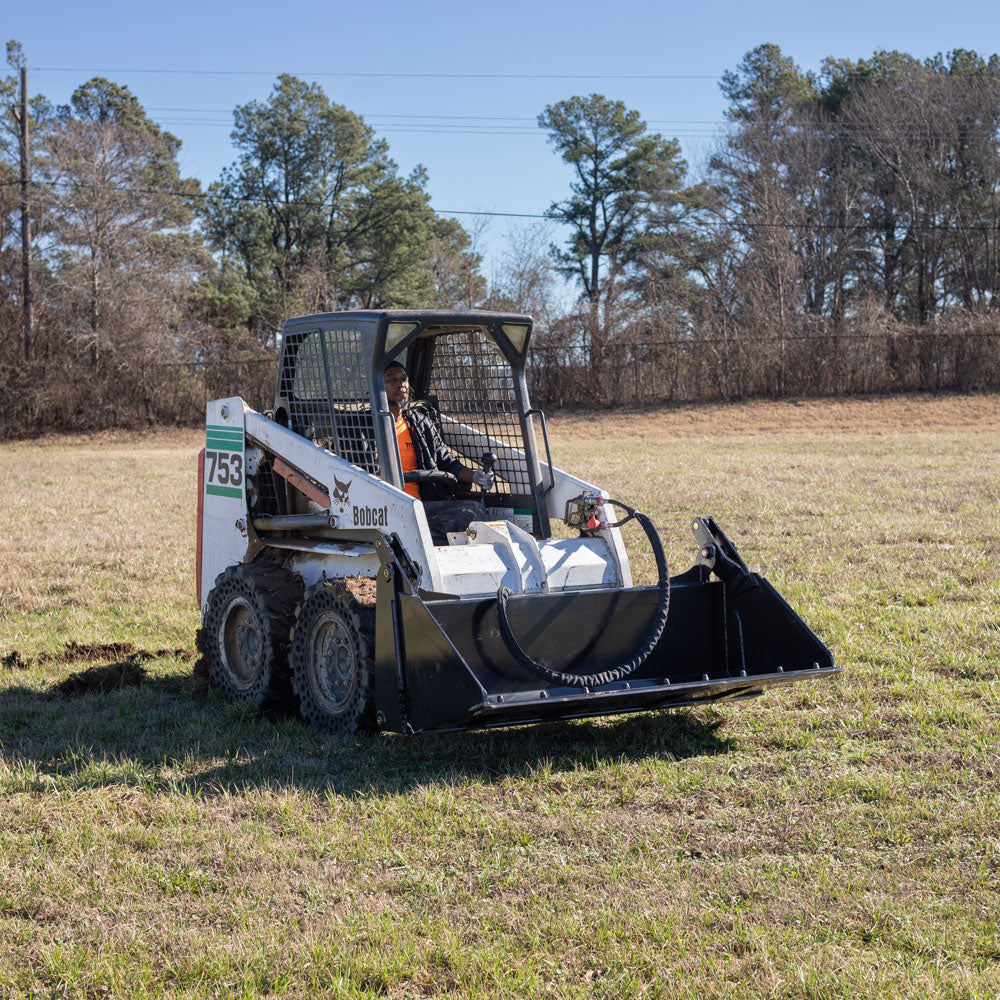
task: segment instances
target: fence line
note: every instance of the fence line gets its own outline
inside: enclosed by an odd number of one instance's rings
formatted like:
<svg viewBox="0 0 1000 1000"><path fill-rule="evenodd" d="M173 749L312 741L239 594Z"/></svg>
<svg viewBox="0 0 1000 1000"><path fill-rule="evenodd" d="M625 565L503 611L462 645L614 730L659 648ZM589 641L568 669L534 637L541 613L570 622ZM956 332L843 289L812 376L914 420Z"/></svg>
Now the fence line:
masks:
<svg viewBox="0 0 1000 1000"><path fill-rule="evenodd" d="M556 342L537 332L529 354L528 380L532 402L552 410L565 406L606 406L741 399L754 396L825 395L879 392L1000 389L1000 324L987 315L944 324L935 330L893 327L872 332L818 330L808 335L750 337L742 332L731 337L666 338L631 341L614 340L595 351L574 337ZM0 393L6 404L0 414L0 436L22 436L48 430L92 430L113 427L201 424L207 400L238 395L258 411L273 406L277 364L276 352L251 357L190 362L125 362L120 359L114 368L92 370L86 380L61 357L32 365L0 365Z"/></svg>
<svg viewBox="0 0 1000 1000"><path fill-rule="evenodd" d="M1000 389L1000 330L978 330L971 332L824 333L776 338L682 338L605 344L597 352L580 343L572 346L537 343L532 346L529 383L533 400L547 407L665 402L687 402L746 398L751 396L824 395L903 391Z"/></svg>
<svg viewBox="0 0 1000 1000"><path fill-rule="evenodd" d="M972 332L912 331L876 333L821 333L780 338L667 338L605 344L595 367L591 350L586 346L534 342L529 355L528 380L533 401L551 407L602 404L610 406L659 402L689 402L745 398L750 396L825 395L880 392L1000 389L1000 329L979 330ZM202 420L206 400L239 394L255 409L269 409L273 404L277 357L261 358L156 364L162 375L150 381L173 387L173 404L166 407L180 423L196 423ZM185 372L184 380L161 377L169 370Z"/></svg>

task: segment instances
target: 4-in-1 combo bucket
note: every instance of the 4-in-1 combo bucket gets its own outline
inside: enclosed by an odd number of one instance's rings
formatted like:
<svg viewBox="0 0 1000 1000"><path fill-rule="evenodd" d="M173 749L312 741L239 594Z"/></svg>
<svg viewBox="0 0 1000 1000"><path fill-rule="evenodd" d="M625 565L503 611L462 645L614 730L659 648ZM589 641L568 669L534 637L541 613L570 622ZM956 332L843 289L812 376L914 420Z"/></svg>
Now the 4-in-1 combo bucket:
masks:
<svg viewBox="0 0 1000 1000"><path fill-rule="evenodd" d="M386 544L377 547L383 564L377 580L376 701L380 708L380 726L397 731L424 733L666 708L759 694L767 687L839 673L828 650L766 579L748 571L729 540L710 518L695 524L713 539L699 551L711 550L690 571L669 579L669 614L646 658L623 676L609 678L645 644L655 620L662 593L660 586L510 596L505 601L509 631L527 659L547 667L543 672L520 662L501 628L500 597L468 600L418 592L409 578L406 565Z"/></svg>

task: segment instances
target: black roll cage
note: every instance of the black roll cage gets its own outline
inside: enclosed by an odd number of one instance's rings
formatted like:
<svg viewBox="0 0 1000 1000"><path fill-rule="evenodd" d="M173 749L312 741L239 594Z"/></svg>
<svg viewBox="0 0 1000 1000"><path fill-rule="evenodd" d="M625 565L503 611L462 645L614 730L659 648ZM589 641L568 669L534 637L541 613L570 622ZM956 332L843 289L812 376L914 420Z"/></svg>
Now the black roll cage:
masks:
<svg viewBox="0 0 1000 1000"><path fill-rule="evenodd" d="M488 336L509 366L523 454L539 537L550 537L549 514L534 430L534 415L541 413L530 406L525 369L532 325L531 316L507 313L411 310L341 312L300 317L288 321L284 326L275 403L275 419L288 425L295 401L288 394L293 383L297 349L309 333L320 331L360 331L362 356L367 366L367 393L371 406L372 432L376 446L382 478L402 490L403 484L397 441L385 391L383 372L386 363L405 355L410 380L418 397L427 397L438 336L475 330ZM322 337L331 442L338 440L338 421L324 341ZM524 330L520 350L505 330L504 326ZM400 331L406 325L413 327L408 331Z"/></svg>

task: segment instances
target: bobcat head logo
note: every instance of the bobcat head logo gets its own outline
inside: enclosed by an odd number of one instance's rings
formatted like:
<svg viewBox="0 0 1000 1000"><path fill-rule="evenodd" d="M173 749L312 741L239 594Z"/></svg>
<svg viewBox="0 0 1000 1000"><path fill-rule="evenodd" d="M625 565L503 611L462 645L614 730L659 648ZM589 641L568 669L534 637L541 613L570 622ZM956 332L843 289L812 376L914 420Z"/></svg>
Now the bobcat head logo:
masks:
<svg viewBox="0 0 1000 1000"><path fill-rule="evenodd" d="M343 512L349 501L349 491L352 481L351 479L345 483L340 481L334 476L335 489L332 495L332 502L337 503Z"/></svg>

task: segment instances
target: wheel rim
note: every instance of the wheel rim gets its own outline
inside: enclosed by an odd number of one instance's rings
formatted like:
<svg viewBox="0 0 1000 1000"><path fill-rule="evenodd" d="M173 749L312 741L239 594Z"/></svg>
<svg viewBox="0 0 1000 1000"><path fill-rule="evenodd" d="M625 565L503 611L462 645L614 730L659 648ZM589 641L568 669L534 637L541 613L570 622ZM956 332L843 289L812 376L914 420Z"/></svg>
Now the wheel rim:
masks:
<svg viewBox="0 0 1000 1000"><path fill-rule="evenodd" d="M315 621L310 631L308 654L311 667L310 676L315 695L324 711L332 715L339 714L351 703L357 683L357 653L350 628L340 615L334 612L326 612Z"/></svg>
<svg viewBox="0 0 1000 1000"><path fill-rule="evenodd" d="M250 686L256 678L261 668L264 648L263 638L256 610L247 598L237 595L227 606L223 619L223 626L219 638L220 653L234 679L242 686Z"/></svg>

